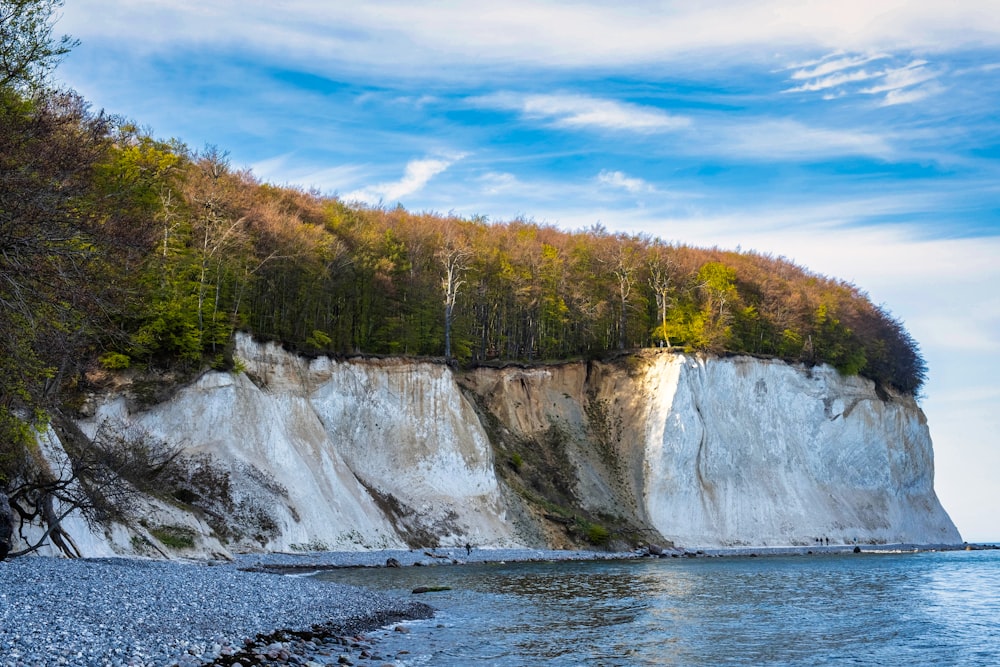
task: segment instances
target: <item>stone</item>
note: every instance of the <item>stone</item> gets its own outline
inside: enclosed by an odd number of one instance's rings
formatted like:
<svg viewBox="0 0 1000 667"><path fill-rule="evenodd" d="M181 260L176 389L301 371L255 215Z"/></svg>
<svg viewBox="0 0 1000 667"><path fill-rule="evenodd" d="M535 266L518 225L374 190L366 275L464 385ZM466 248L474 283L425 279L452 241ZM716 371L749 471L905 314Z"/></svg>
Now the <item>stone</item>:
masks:
<svg viewBox="0 0 1000 667"><path fill-rule="evenodd" d="M399 560L393 557L391 557L386 560L385 566L388 568L400 568L401 564Z"/></svg>
<svg viewBox="0 0 1000 667"><path fill-rule="evenodd" d="M411 590L412 594L420 594L432 592L439 592L451 590L451 587L445 586L419 586Z"/></svg>

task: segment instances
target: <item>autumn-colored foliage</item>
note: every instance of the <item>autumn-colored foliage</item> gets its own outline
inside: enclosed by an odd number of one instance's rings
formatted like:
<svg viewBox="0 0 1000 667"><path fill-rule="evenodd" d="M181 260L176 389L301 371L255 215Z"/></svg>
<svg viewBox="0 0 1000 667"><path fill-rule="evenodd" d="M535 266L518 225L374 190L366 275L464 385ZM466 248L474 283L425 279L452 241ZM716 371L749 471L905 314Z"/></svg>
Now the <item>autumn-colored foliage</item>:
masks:
<svg viewBox="0 0 1000 667"><path fill-rule="evenodd" d="M662 346L707 352L766 355L809 364L830 363L845 374L862 374L883 388L914 394L925 380L926 368L916 345L901 323L852 285L817 275L778 257L691 247L641 235L611 234L599 226L572 232L522 219L498 222L351 204L321 194L261 183L250 172L234 169L219 150L191 151L180 143L158 141L127 121L91 111L77 94L48 89L45 76L76 42L51 34L61 0L24 0L6 4L0 19L0 499L11 497L23 520L30 520L90 464L77 454L70 478L57 478L38 460L34 433L91 370L121 371L130 367L239 367L228 355L234 331L242 329L310 354L377 354L443 356L467 364L588 358L641 347ZM24 493L42 498L30 507L20 504Z"/></svg>
<svg viewBox="0 0 1000 667"><path fill-rule="evenodd" d="M78 384L87 368L228 366L233 332L243 329L307 353L442 356L465 364L592 358L637 347L662 346L720 354L737 353L772 356L807 364L830 363L846 374L862 374L885 388L914 394L925 380L926 368L916 345L901 324L852 285L812 273L784 259L758 254L696 248L643 235L613 234L600 226L572 232L522 219L500 221L348 204L334 197L260 182L252 173L233 168L220 150L192 151L180 143L158 141L127 121L91 111L78 95L46 88L45 75L75 42L52 35L51 22L59 0L25 0L5 16L0 75L0 440L7 444L29 439L24 423L59 401L63 390ZM6 444L0 450L0 484L23 451Z"/></svg>
<svg viewBox="0 0 1000 667"><path fill-rule="evenodd" d="M219 151L191 152L181 145L155 141L126 124L87 115L77 102L62 120L80 127L66 137L86 136L93 145L73 173L74 197L66 206L76 222L40 217L32 229L71 225L81 257L86 257L97 273L73 280L72 291L82 308L93 293L110 300L87 340L94 356L139 364L223 364L232 332L241 328L308 353L450 356L468 364L512 360L537 361L600 356L614 351L659 345L704 352L764 355L809 363L828 362L847 374L859 374L902 392L916 392L926 372L917 347L900 324L852 285L812 273L784 259L759 254L695 248L642 235L612 234L600 226L573 232L521 219L501 222L349 204L317 193L260 183L251 173L233 169ZM40 267L66 254L64 242L39 246ZM130 286L113 296L107 289L113 278ZM3 157L9 162L28 158L10 149ZM59 274L45 279L48 288L59 284ZM38 359L48 358L52 350L36 349ZM31 183L36 193L46 185Z"/></svg>
<svg viewBox="0 0 1000 667"><path fill-rule="evenodd" d="M612 234L600 227L573 232L523 220L499 222L353 205L319 194L261 184L249 173L233 171L218 153L192 154L172 149L177 165L162 184L162 206L147 221L164 240L148 254L145 266L146 307L133 324L131 344L120 350L142 364L221 354L233 330L240 327L307 352L451 356L468 363L514 360L536 361L598 356L617 350L664 345L707 352L765 355L809 363L828 362L847 374L861 374L904 393L917 391L926 372L916 346L900 324L852 285L816 275L784 259L758 254L694 248L640 235Z"/></svg>

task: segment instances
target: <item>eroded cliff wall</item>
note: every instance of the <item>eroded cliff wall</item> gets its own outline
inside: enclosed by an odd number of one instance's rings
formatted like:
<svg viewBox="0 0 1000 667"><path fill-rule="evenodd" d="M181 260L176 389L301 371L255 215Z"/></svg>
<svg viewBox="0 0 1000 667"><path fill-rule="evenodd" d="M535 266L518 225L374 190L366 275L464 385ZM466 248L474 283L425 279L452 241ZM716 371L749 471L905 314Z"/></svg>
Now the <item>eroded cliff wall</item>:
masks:
<svg viewBox="0 0 1000 667"><path fill-rule="evenodd" d="M172 554L155 527L182 529L196 538L188 551L334 549L475 544L479 546L572 546L588 542L672 542L680 546L808 545L817 543L958 543L961 538L934 494L931 438L922 412L910 397L880 398L868 380L843 377L828 367L808 368L744 357L707 359L652 350L615 361L457 372L442 364L409 360L308 360L240 335L235 352L246 373L208 373L161 404L138 410L125 392L98 397L84 428L92 433L102 420L140 425L150 433L183 445L187 456L202 468L188 472L195 491L180 499L151 499L143 525L82 540L93 551L136 552L144 544Z"/></svg>
<svg viewBox="0 0 1000 667"><path fill-rule="evenodd" d="M961 539L933 491L933 459L931 441L925 418L913 400L907 397L879 398L872 383L857 377L843 378L831 367L795 368L781 362L741 358L719 361L680 358L660 361L651 376L664 382L653 391L645 445L645 506L653 523L669 538L684 543L739 545L809 544L813 538L837 543L872 542L955 543Z"/></svg>
<svg viewBox="0 0 1000 667"><path fill-rule="evenodd" d="M780 361L742 357L709 359L650 351L612 363L571 364L540 369L477 370L466 381L507 432L516 433L541 447L555 428L567 430L569 459L576 468L578 501L584 508L630 520L640 530L654 529L665 539L681 545L721 546L804 545L823 543L959 543L960 536L933 491L933 451L926 419L912 397L879 397L872 382L856 377L841 377L833 368L792 366Z"/></svg>

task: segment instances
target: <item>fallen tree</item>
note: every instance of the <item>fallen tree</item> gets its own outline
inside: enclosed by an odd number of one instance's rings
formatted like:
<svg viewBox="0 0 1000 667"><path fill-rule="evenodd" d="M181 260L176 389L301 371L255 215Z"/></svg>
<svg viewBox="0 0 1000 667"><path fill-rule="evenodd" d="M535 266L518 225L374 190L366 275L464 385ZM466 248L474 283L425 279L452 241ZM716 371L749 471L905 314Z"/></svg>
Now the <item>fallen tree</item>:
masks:
<svg viewBox="0 0 1000 667"><path fill-rule="evenodd" d="M78 513L90 526L105 525L113 521L127 521L133 516L142 493L153 492L180 454L180 449L152 436L135 426L105 421L100 424L94 437L89 439L71 419L59 414L52 421L52 432L58 436L58 442L52 441L47 433L39 434L39 446L27 457L4 493L0 493L0 537L0 559L17 557L33 553L50 543L67 557L78 557L80 553L72 538L62 527L62 522L73 513ZM15 525L17 541L23 547L13 552ZM31 527L44 529L39 536Z"/></svg>

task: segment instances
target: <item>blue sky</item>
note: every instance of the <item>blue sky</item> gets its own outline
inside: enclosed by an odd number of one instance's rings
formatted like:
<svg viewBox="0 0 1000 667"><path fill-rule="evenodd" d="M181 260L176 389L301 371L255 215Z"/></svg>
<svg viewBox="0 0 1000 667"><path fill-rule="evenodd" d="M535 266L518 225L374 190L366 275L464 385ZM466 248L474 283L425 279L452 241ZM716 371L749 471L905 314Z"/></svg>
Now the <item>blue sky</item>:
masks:
<svg viewBox="0 0 1000 667"><path fill-rule="evenodd" d="M180 139L195 149L214 144L266 181L311 187L352 200L499 220L520 217L577 230L599 222L612 231L640 232L695 245L750 249L788 257L820 273L852 281L906 322L930 362L930 379L922 401L935 443L938 492L966 540L1000 540L1000 484L993 479L1000 468L1000 183L1000 12L994 0L909 0L632 2L624 9L598 2L329 2L233 0L67 0L58 29L83 41L56 72L58 81L79 91L96 106L149 126L156 137Z"/></svg>

